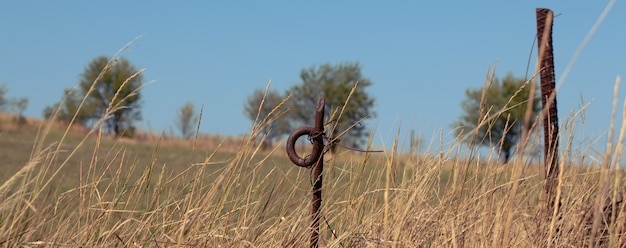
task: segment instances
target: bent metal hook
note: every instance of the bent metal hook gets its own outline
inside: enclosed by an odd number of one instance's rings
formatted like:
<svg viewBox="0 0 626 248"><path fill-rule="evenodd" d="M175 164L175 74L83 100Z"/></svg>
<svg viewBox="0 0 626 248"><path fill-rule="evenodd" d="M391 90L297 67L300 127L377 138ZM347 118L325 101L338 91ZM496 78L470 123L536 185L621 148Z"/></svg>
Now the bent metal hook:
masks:
<svg viewBox="0 0 626 248"><path fill-rule="evenodd" d="M299 166L308 168L314 165L320 158L323 152L324 144L323 140L324 132L323 122L324 116L324 97L320 96L318 100L316 108L315 127L306 126L297 129L292 132L288 138L286 146L286 149L288 156L293 163ZM300 157L295 150L295 144L298 138L307 134L313 143L312 153L303 158Z"/></svg>
<svg viewBox="0 0 626 248"><path fill-rule="evenodd" d="M322 188L323 158L324 140L324 108L325 104L323 95L321 95L318 100L316 108L315 125L314 127L302 127L297 129L292 132L287 141L286 148L287 153L291 161L298 166L309 168L313 165L312 210L312 216L310 244L310 248L317 248L319 239L319 226L321 214ZM312 152L304 158L300 157L295 150L295 144L298 138L305 135L308 135L313 144Z"/></svg>

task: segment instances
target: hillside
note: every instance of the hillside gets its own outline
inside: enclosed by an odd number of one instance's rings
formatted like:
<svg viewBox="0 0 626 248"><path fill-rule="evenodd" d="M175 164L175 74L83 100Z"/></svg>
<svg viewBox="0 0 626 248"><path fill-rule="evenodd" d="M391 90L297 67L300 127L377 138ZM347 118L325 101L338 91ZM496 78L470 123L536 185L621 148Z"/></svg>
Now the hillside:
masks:
<svg viewBox="0 0 626 248"><path fill-rule="evenodd" d="M0 246L145 247L305 247L311 236L311 171L292 165L283 154L282 145L263 153L253 141L244 138L229 144L200 139L194 149L191 142L146 135L137 140L114 139L74 127L68 129L61 124L30 120L20 127L4 115L0 128L0 155L2 170L0 179ZM323 247L542 247L550 246L579 247L588 244L617 247L626 243L622 194L624 175L620 172L604 178L598 166L578 167L569 165L563 168L558 186L559 212L546 211L543 193L543 168L529 164L531 160L516 158L508 167L489 160L461 158L454 149L433 155L401 156L393 150L380 155L343 152L325 160L319 244ZM613 196L606 199L596 198L599 185L613 183L604 194Z"/></svg>
<svg viewBox="0 0 626 248"><path fill-rule="evenodd" d="M54 164L62 164L67 158L67 163L61 171L59 176L66 177L66 182L73 182L78 178L76 174L81 165L87 166L93 162L98 163L109 163L112 158L119 157L122 152L125 159L132 161L138 165L145 165L153 163L157 165L168 165L167 168L173 173L183 170L193 163L202 163L205 157L214 152L221 142L221 149L213 155L216 160L229 161L236 153L235 146L241 142L241 138L211 136L205 135L198 140L194 149L192 141L183 140L175 138L160 137L154 134L139 134L139 139L116 139L106 135L99 137L96 132L88 135L88 131L80 127L69 128L61 123L50 123L37 119L28 119L25 124L19 125L11 117L3 113L0 117L0 159L3 167L0 176L0 182L3 182L16 172L30 160L36 147L43 149L50 149L56 155ZM49 155L46 159L53 159Z"/></svg>

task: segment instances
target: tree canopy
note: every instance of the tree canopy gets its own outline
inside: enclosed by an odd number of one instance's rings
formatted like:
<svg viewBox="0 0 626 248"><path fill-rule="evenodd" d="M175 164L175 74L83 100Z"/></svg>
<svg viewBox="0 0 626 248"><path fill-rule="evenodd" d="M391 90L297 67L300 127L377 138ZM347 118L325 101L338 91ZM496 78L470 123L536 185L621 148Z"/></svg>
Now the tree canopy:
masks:
<svg viewBox="0 0 626 248"><path fill-rule="evenodd" d="M7 86L3 84L1 85L0 86L0 110L2 110L6 107L8 100L7 101L6 95L8 91Z"/></svg>
<svg viewBox="0 0 626 248"><path fill-rule="evenodd" d="M289 118L282 116L286 112L285 106L278 108L281 102L285 100L285 96L275 90L256 89L247 99L244 105L244 113L247 118L256 124L261 126L261 134L266 136L263 145L266 147L270 147L276 139L282 137L290 132L289 123Z"/></svg>
<svg viewBox="0 0 626 248"><path fill-rule="evenodd" d="M283 94L275 90L263 89L257 89L250 95L244 105L244 115L256 124L264 124L262 134L267 135L266 145L271 145L272 141L287 135L296 128L302 126L310 126L314 124L314 114L319 96L324 94L327 122L331 124L326 127L326 132L334 142L339 142L339 138L346 145L357 148L361 146L364 138L369 135L364 121L375 116L374 108L374 99L364 90L373 83L362 75L360 65L356 63L345 63L333 65L327 63L319 66L313 66L301 70L300 75L301 82L294 85ZM289 96L289 102L277 109L275 108ZM273 116L267 117L274 111ZM266 123L260 123L265 119Z"/></svg>
<svg viewBox="0 0 626 248"><path fill-rule="evenodd" d="M515 77L510 73L502 79L495 78L490 87L486 88L467 89L465 93L467 98L462 102L463 112L459 119L454 125L457 135L462 133L477 132L477 140L480 145L496 147L503 155L504 159L504 163L507 163L511 155L512 150L521 137L523 129L531 125L524 125L524 118L528 105L529 94L534 94L534 98L531 120L532 122L541 109L540 100L536 92L530 92L531 88L524 79ZM481 102L485 104L482 107Z"/></svg>
<svg viewBox="0 0 626 248"><path fill-rule="evenodd" d="M140 103L141 96L140 90L143 83L142 70L139 70L125 58L117 58L111 59L105 56L100 56L95 58L85 67L83 72L80 76L79 82L76 88L64 90L66 97L59 103L45 109L43 114L47 118L56 118L70 122L76 115L76 122L86 126L90 126L101 123L105 132L113 133L117 136L121 135L132 136L134 132L134 121L141 120Z"/></svg>
<svg viewBox="0 0 626 248"><path fill-rule="evenodd" d="M375 116L374 108L374 98L364 90L373 83L367 78L363 77L359 63L345 63L334 65L326 64L303 69L300 73L301 83L295 85L288 90L287 94L292 96L292 100L290 116L292 123L307 125L313 125L315 107L320 93L325 96L327 115L330 119L330 113L337 113L333 120L334 130L327 130L327 134L332 135L331 139L340 138L343 143L356 148L361 146L365 137L369 135L364 121ZM337 136L347 130L347 132L342 138ZM352 95L348 97L354 88ZM355 86L358 81L358 87Z"/></svg>
<svg viewBox="0 0 626 248"><path fill-rule="evenodd" d="M198 124L199 118L198 114L196 113L194 104L192 102L188 102L179 109L176 121L176 126L180 131L183 138L187 139L191 138L194 133L194 125Z"/></svg>
<svg viewBox="0 0 626 248"><path fill-rule="evenodd" d="M5 111L6 111L9 104L9 99L7 99L7 96L6 96L9 91L9 90L5 84L0 84L0 110Z"/></svg>
<svg viewBox="0 0 626 248"><path fill-rule="evenodd" d="M17 98L7 98L6 95L9 91L5 84L0 84L0 111L13 112L17 115L19 122L25 121L25 117L22 115L28 106L29 101L27 97Z"/></svg>

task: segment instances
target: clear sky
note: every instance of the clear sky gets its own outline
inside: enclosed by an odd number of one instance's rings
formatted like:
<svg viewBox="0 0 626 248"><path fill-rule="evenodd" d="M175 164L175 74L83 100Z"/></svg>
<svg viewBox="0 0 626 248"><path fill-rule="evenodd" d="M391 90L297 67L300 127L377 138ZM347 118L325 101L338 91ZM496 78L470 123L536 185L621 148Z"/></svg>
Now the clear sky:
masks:
<svg viewBox="0 0 626 248"><path fill-rule="evenodd" d="M536 30L535 7L550 8L557 14L553 34L557 81L563 77L564 70L609 2L605 1L317 1L313 2L275 1L99 1L6 1L0 3L0 83L7 84L9 97L29 97L30 103L25 114L30 117L41 117L43 108L60 100L64 89L74 86L85 66L96 56L114 54L127 43L141 36L120 54L139 68L147 68L143 78L151 82L143 92L143 119L137 126L157 132L173 129L176 113L188 100L205 110L201 132L238 135L248 131L252 123L243 115L243 102L256 88L264 88L270 80L271 88L282 92L299 81L299 70L325 63L360 62L364 76L374 83L367 90L375 99L376 118L367 124L376 132L375 142L389 145L399 128L404 135L413 128L428 141L441 129L447 138L453 136L450 126L460 115L465 90L482 86L487 70L497 64L496 75L501 77L510 72L519 77L524 77ZM587 112L584 135L598 137L605 134L609 127L616 76L626 75L626 3L617 1L577 59L557 92L560 121L572 112L580 109L581 101L593 101ZM535 67L536 49L532 53L531 69ZM620 107L626 94L620 92Z"/></svg>

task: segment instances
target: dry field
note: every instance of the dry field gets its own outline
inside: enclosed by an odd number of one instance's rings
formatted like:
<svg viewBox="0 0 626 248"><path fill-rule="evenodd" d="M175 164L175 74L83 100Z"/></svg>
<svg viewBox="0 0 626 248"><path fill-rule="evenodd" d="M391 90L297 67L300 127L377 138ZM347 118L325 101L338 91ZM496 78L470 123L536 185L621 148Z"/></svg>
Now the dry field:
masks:
<svg viewBox="0 0 626 248"><path fill-rule="evenodd" d="M294 166L286 157L283 144L263 152L254 138L264 125L253 126L250 137L234 138L201 137L194 141L182 141L148 134L138 141L116 140L100 134L97 129L88 130L35 120L19 126L3 115L0 128L0 200L0 246L9 247L307 247L310 235L311 175L309 170ZM562 123L560 173L557 187L558 211L548 212L543 194L545 181L541 158L528 155L514 158L508 165L501 165L493 153L480 156L477 147L453 144L444 150L438 140L420 155L401 154L396 145L383 153L361 154L343 150L325 162L320 247L539 247L624 246L625 217L622 206L624 178L621 168L621 142L603 154L597 154L587 147L574 144L578 115ZM529 143L527 151L538 150L539 144Z"/></svg>

